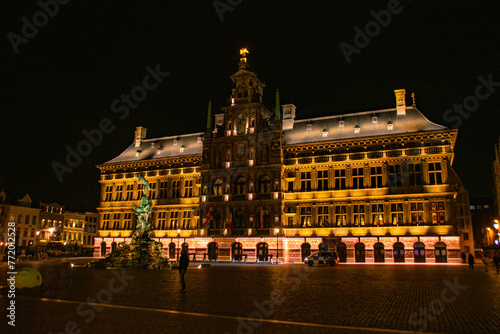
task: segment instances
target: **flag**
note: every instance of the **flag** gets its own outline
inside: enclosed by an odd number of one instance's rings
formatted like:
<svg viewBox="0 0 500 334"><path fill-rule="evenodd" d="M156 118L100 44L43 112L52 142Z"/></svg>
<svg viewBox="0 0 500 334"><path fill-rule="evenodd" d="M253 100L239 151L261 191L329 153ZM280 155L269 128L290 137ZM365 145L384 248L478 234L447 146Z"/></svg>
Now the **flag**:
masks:
<svg viewBox="0 0 500 334"><path fill-rule="evenodd" d="M228 234L232 233L231 232L232 222L234 217L232 216L234 215L233 208L231 208L230 217L229 216L228 230Z"/></svg>
<svg viewBox="0 0 500 334"><path fill-rule="evenodd" d="M263 230L264 214L263 210L263 206L261 204L261 208L260 223L260 228L261 232Z"/></svg>
<svg viewBox="0 0 500 334"><path fill-rule="evenodd" d="M206 219L204 224L206 225L204 226L207 226L211 218L212 212L212 206L210 206L207 213Z"/></svg>

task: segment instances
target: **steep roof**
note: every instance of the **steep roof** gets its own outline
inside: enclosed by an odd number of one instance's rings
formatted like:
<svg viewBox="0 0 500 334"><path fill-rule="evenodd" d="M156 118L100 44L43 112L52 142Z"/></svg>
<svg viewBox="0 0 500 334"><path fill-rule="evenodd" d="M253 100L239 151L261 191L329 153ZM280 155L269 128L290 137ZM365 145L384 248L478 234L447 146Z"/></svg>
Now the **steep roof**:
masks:
<svg viewBox="0 0 500 334"><path fill-rule="evenodd" d="M429 121L416 107L406 107L406 115L397 115L396 108L370 111L299 120L295 120L294 124L292 129L284 131L285 145L329 141L339 139L350 139L375 136L391 135L396 134L426 131L446 130L448 128ZM375 115L378 118L375 124L372 119ZM359 133L355 133L355 126L359 127ZM392 124L392 129L387 128L390 121ZM324 129L328 132L326 136L323 136ZM340 127L340 121L344 121L344 125ZM309 123L310 125L310 130L306 130Z"/></svg>
<svg viewBox="0 0 500 334"><path fill-rule="evenodd" d="M203 143L197 139L203 136L203 132L190 134L149 139L142 140L140 147L135 147L135 143L133 143L124 151L118 156L111 160L106 162L106 164L135 161L173 157L195 155L202 153ZM177 144L173 144L177 139ZM181 148L185 149L181 152Z"/></svg>

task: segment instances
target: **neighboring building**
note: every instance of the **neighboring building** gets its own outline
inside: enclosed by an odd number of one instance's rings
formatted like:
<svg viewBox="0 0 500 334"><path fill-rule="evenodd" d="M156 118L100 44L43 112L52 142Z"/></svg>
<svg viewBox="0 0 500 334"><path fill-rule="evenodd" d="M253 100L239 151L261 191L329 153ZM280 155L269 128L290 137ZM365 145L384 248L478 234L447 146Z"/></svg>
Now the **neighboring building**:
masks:
<svg viewBox="0 0 500 334"><path fill-rule="evenodd" d="M17 205L8 203L5 192L0 192L0 241L2 244L2 254L6 253L5 251L5 247L8 240L9 229L8 222L15 222L15 237L16 253L21 254L26 253L31 247L35 245L37 238L37 232L39 228L40 209L31 207L32 201L29 195L27 194L21 199L17 200Z"/></svg>
<svg viewBox="0 0 500 334"><path fill-rule="evenodd" d="M83 229L82 254L85 256L93 256L95 239L97 237L98 233L97 234L99 223L99 214L92 212L85 212L85 220Z"/></svg>
<svg viewBox="0 0 500 334"><path fill-rule="evenodd" d="M62 242L63 224L65 217L64 218L65 210L65 206L60 205L57 203L42 203L41 201L40 206L41 211L40 216L41 221L40 232L40 241L42 244L46 244L49 242Z"/></svg>
<svg viewBox="0 0 500 334"><path fill-rule="evenodd" d="M490 197L476 197L470 199L470 207L472 222L474 229L474 241L476 254L480 253L483 247L493 245L498 238L494 225L496 219L496 213L494 203L494 199Z"/></svg>
<svg viewBox="0 0 500 334"><path fill-rule="evenodd" d="M138 204L143 193L142 184L137 182L136 174L141 173L154 191L145 190L153 202L152 224L155 238L162 243L173 260L184 242L200 261L204 257L226 261L244 258L249 261L267 261L271 255L285 262L297 262L322 246L338 250L341 262L459 262L460 252L474 249L467 192L452 167L457 131L431 122L414 105L406 106L405 89L396 90L396 108L330 116L296 121L296 107L292 104L280 105L277 94L274 113L262 103L264 84L249 67L243 52L237 72L230 77L234 84L230 105L222 108L213 121L209 103L206 132L150 139L146 139L146 129L138 126L132 145L115 158L97 167L101 170L100 227L95 254L103 255L110 252L120 242L130 240L135 222L132 206Z"/></svg>
<svg viewBox="0 0 500 334"><path fill-rule="evenodd" d="M494 190L495 198L496 215L496 219L500 219L500 138L499 140L499 144L497 147L495 144L495 159L493 165Z"/></svg>
<svg viewBox="0 0 500 334"><path fill-rule="evenodd" d="M62 234L62 239L63 243L70 252L77 252L81 255L83 240L83 234L85 218L85 214L82 213L66 211L64 215L64 222Z"/></svg>

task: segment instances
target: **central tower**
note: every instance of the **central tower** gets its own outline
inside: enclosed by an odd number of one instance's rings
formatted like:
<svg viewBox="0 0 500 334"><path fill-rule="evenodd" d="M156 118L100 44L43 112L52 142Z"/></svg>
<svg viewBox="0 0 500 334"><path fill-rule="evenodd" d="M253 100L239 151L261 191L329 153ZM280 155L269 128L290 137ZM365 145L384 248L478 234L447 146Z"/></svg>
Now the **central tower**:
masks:
<svg viewBox="0 0 500 334"><path fill-rule="evenodd" d="M282 176L282 131L279 102L275 114L263 104L263 95L265 84L250 67L247 61L248 49L240 49L240 59L237 72L230 77L233 83L229 106L221 107L221 113L214 114L215 122L212 123L212 106L209 102L207 126L203 142L202 175L202 195L200 208L202 228L208 228L208 236L275 236L275 228L281 228L282 210L281 180Z"/></svg>

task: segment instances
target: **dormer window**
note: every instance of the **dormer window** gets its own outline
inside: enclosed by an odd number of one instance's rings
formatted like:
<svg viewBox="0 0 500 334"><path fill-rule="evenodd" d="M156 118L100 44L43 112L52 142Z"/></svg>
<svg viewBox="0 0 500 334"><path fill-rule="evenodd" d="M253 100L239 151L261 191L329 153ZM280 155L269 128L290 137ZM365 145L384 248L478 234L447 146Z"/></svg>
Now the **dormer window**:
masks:
<svg viewBox="0 0 500 334"><path fill-rule="evenodd" d="M355 134L359 134L360 133L360 129L359 125L356 125L354 128L354 132Z"/></svg>
<svg viewBox="0 0 500 334"><path fill-rule="evenodd" d="M178 140L176 137L173 142L173 145L176 146L178 145Z"/></svg>
<svg viewBox="0 0 500 334"><path fill-rule="evenodd" d="M197 144L202 143L202 137L200 136L197 137L197 143L199 143Z"/></svg>
<svg viewBox="0 0 500 334"><path fill-rule="evenodd" d="M308 131L312 130L312 124L310 123L308 123L306 128L307 128Z"/></svg>
<svg viewBox="0 0 500 334"><path fill-rule="evenodd" d="M139 157L141 152L140 150L137 150L135 154L135 157Z"/></svg>
<svg viewBox="0 0 500 334"><path fill-rule="evenodd" d="M151 142L151 148L155 148L156 143L155 142Z"/></svg>
<svg viewBox="0 0 500 334"><path fill-rule="evenodd" d="M387 130L393 130L393 124L390 120L387 125Z"/></svg>
<svg viewBox="0 0 500 334"><path fill-rule="evenodd" d="M327 137L328 135L328 130L324 129L322 133L322 137Z"/></svg>
<svg viewBox="0 0 500 334"><path fill-rule="evenodd" d="M378 117L377 116L373 116L372 119L372 123L374 124L378 123Z"/></svg>
<svg viewBox="0 0 500 334"><path fill-rule="evenodd" d="M180 150L181 153L185 151L185 146L183 145L181 145Z"/></svg>
<svg viewBox="0 0 500 334"><path fill-rule="evenodd" d="M158 148L156 152L157 155L160 155L161 154L163 150L161 146L159 147Z"/></svg>
<svg viewBox="0 0 500 334"><path fill-rule="evenodd" d="M343 120L339 120L339 127L344 127L345 123L345 121Z"/></svg>

